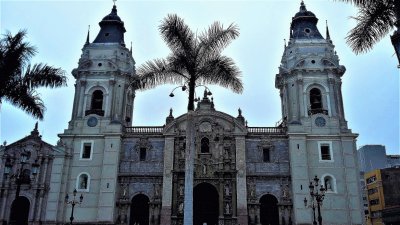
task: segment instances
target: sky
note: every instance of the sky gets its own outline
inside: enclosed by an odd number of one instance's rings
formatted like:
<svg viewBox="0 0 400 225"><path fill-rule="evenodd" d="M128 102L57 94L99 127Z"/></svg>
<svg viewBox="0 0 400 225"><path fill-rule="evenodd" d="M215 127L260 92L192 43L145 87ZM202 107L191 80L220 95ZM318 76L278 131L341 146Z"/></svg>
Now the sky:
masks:
<svg viewBox="0 0 400 225"><path fill-rule="evenodd" d="M300 0L281 1L273 0L198 1L182 0L175 1L159 0L117 0L118 14L124 22L126 30L125 41L128 47L132 41L133 55L137 67L149 60L166 57L170 51L159 35L158 27L165 16L172 13L179 15L195 32L202 32L216 20L227 26L233 22L240 27L240 36L229 45L223 53L233 59L242 72L244 90L242 94L237 94L217 86L209 86L213 94L216 109L236 117L240 107L249 126L274 126L281 118L281 111L279 93L275 86L275 77L277 73L284 47L284 39L288 39L291 19L299 10ZM304 0L308 11L312 11L319 18L318 29L325 37L325 21L328 21L330 35L341 63L348 69L342 78L342 89L346 119L349 127L355 133L359 134L357 145L375 144L386 145L387 154L399 154L399 70L389 36L385 37L370 52L356 56L345 42L346 33L357 23L349 17L357 15L357 9L351 5L331 0ZM21 29L26 29L28 33L27 40L38 49L38 54L32 59L32 63L43 62L65 70L68 78L68 86L56 89L39 89L38 92L47 108L43 122L39 120L39 131L47 143L56 144L58 137L67 127L71 117L75 78L70 73L77 66L90 24L90 41L94 40L100 30L98 24L104 16L110 13L113 4L113 0L91 1L66 0L40 1L0 0L0 21L1 35L8 31L14 34ZM133 121L134 126L162 126L172 107L175 118L186 111L187 95L183 92L176 91L174 99L168 96L174 86L165 85L137 93L134 104ZM37 120L18 108L4 102L1 106L0 142L12 143L30 134ZM201 95L203 88L195 90Z"/></svg>

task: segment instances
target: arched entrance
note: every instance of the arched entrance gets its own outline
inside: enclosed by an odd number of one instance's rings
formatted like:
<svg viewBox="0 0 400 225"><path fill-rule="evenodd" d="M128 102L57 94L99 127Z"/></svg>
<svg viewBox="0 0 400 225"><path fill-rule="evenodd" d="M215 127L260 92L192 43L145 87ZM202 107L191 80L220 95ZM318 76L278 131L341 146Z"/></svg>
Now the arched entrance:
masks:
<svg viewBox="0 0 400 225"><path fill-rule="evenodd" d="M149 198L146 196L142 194L138 194L132 198L130 213L130 225L148 225L149 223Z"/></svg>
<svg viewBox="0 0 400 225"><path fill-rule="evenodd" d="M194 189L193 200L193 219L194 225L202 225L207 222L207 225L211 225L218 224L219 208L219 196L217 191L215 187L210 184L206 183L202 183L197 185Z"/></svg>
<svg viewBox="0 0 400 225"><path fill-rule="evenodd" d="M20 195L17 199L12 202L10 216L10 220L9 224L22 225L27 225L28 223L29 212L30 204L29 200L25 197L21 196Z"/></svg>
<svg viewBox="0 0 400 225"><path fill-rule="evenodd" d="M278 200L273 195L267 194L263 196L262 196L260 200L260 221L262 225L279 225L279 218L278 205L277 207Z"/></svg>

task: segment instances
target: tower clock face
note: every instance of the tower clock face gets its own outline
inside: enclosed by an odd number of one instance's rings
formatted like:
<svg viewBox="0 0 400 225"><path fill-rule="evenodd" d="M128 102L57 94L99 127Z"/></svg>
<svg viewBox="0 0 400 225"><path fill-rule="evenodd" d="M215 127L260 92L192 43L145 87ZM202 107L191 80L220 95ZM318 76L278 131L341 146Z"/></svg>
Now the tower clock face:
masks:
<svg viewBox="0 0 400 225"><path fill-rule="evenodd" d="M322 117L317 117L315 120L315 125L319 127L322 127L326 125L326 120Z"/></svg>
<svg viewBox="0 0 400 225"><path fill-rule="evenodd" d="M98 121L96 117L90 117L87 122L87 125L90 127L95 127L97 125Z"/></svg>

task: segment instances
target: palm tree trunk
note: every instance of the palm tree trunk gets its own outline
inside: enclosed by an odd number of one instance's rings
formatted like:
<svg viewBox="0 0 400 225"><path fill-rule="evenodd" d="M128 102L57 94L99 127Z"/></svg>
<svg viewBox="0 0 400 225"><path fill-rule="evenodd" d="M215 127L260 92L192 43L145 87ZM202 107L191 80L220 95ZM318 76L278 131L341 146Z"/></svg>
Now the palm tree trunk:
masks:
<svg viewBox="0 0 400 225"><path fill-rule="evenodd" d="M188 85L189 90L188 103L188 108L186 124L186 151L185 158L186 156L185 165L185 179L184 200L184 225L193 225L193 192L194 170L195 144L194 114L194 107L195 85L195 76L193 75L189 81Z"/></svg>
<svg viewBox="0 0 400 225"><path fill-rule="evenodd" d="M195 92L196 84L195 75L190 75L190 78L188 84L189 95L188 98L188 111L194 111L194 104Z"/></svg>

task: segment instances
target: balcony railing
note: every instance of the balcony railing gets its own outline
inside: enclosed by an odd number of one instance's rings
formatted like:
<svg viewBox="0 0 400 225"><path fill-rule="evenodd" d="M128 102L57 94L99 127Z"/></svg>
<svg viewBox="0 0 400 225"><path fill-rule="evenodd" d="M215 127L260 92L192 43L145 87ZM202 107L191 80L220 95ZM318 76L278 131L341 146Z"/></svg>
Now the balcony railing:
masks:
<svg viewBox="0 0 400 225"><path fill-rule="evenodd" d="M162 134L163 132L164 127L162 126L137 126L133 127L125 127L125 132L131 134Z"/></svg>
<svg viewBox="0 0 400 225"><path fill-rule="evenodd" d="M328 115L328 110L320 108L316 108L318 109L309 109L308 112L309 115L320 114Z"/></svg>
<svg viewBox="0 0 400 225"><path fill-rule="evenodd" d="M247 127L248 132L252 134L285 134L286 132L286 128L284 127Z"/></svg>
<svg viewBox="0 0 400 225"><path fill-rule="evenodd" d="M100 116L104 116L104 110L100 109L89 109L91 110L86 110L85 112L85 116L92 114L95 114Z"/></svg>

